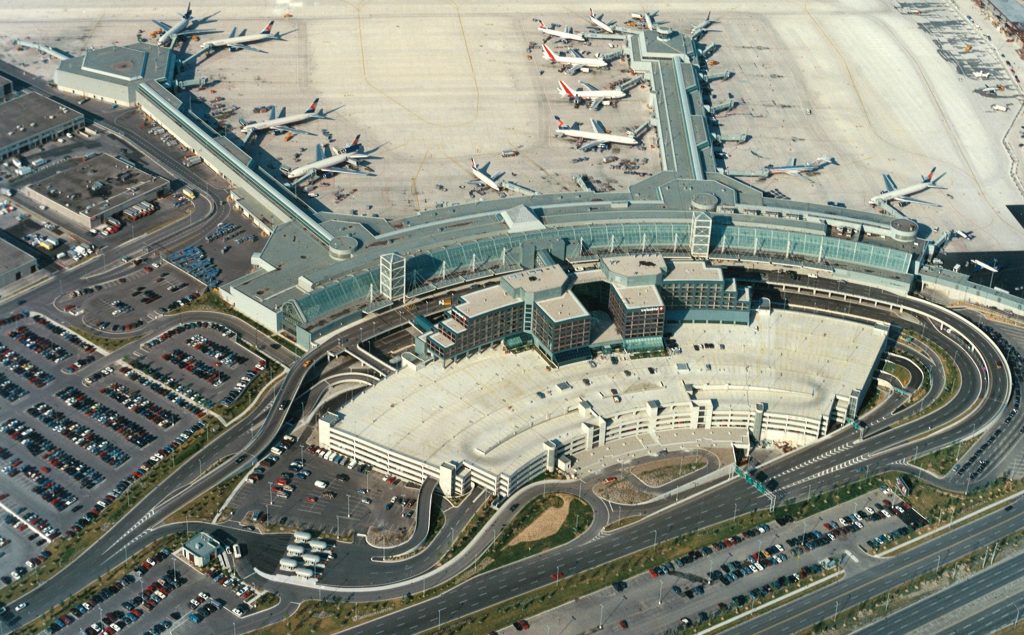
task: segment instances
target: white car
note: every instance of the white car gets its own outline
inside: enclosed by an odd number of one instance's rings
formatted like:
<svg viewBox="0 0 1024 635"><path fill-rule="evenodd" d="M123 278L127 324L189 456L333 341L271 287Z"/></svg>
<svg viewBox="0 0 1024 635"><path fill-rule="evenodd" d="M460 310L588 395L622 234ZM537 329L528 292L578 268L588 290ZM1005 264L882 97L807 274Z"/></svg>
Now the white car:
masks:
<svg viewBox="0 0 1024 635"><path fill-rule="evenodd" d="M19 612L25 608L27 607L27 602L22 602L15 606L14 610L15 612Z"/></svg>

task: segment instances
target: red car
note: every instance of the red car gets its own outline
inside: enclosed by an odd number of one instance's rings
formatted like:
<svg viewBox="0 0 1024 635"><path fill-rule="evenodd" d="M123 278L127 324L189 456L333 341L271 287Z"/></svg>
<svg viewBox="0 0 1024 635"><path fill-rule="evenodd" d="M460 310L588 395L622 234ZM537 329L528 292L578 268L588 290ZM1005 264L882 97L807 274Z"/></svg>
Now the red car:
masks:
<svg viewBox="0 0 1024 635"><path fill-rule="evenodd" d="M551 578L553 581L557 581L565 577L564 573L560 571L556 571L555 573L551 574Z"/></svg>

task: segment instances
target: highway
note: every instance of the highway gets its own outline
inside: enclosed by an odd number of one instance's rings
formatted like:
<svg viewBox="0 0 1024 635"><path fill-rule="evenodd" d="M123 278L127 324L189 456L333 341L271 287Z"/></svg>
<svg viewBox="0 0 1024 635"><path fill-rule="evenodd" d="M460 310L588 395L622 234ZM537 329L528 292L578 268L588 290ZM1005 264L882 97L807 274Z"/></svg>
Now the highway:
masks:
<svg viewBox="0 0 1024 635"><path fill-rule="evenodd" d="M996 594L1005 587L1012 597L1016 597L1018 606L1024 609L1024 589L1021 585L1021 579L1024 575L1024 553L997 563L938 592L930 595L886 616L868 627L854 631L859 635L897 635L928 626L931 633L967 634L993 632L1015 620L1014 599L1007 600L1001 597L986 602L989 606L980 611L961 617L959 613L964 606L986 596ZM1010 608L1009 614L1000 615L999 608ZM979 617L987 623L979 625Z"/></svg>
<svg viewBox="0 0 1024 635"><path fill-rule="evenodd" d="M982 549L1007 535L1024 529L1024 507L1016 505L1010 512L999 511L963 524L935 538L886 558L860 575L852 574L813 593L804 595L778 608L758 615L746 622L726 630L730 635L764 635L780 633L795 633L865 601L893 587L923 575L978 549ZM905 632L890 627L890 618L877 625L889 633ZM991 632L984 630L972 632Z"/></svg>

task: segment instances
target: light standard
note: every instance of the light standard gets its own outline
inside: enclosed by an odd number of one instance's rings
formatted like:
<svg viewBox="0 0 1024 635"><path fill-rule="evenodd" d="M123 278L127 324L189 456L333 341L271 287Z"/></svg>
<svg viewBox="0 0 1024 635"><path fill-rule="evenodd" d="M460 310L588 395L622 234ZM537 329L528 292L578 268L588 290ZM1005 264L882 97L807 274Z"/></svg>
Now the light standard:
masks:
<svg viewBox="0 0 1024 635"><path fill-rule="evenodd" d="M1016 626L1019 620L1020 612L1020 606L1016 604L1013 604L1014 608L1015 606L1016 612L1015 619L1012 626Z"/></svg>
<svg viewBox="0 0 1024 635"><path fill-rule="evenodd" d="M603 604L600 604L600 611L599 626L599 630L603 630Z"/></svg>
<svg viewBox="0 0 1024 635"><path fill-rule="evenodd" d="M350 494L346 494L347 512L347 517L351 519L350 506Z"/></svg>
<svg viewBox="0 0 1024 635"><path fill-rule="evenodd" d="M657 529L653 530L654 536L653 545L651 546L656 547L658 541L657 538Z"/></svg>

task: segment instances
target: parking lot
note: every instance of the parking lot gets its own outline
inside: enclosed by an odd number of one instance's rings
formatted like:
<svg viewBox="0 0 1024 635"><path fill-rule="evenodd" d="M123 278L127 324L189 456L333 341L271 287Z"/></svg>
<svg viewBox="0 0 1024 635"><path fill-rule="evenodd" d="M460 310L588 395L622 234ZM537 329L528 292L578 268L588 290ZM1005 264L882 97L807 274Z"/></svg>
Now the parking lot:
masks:
<svg viewBox="0 0 1024 635"><path fill-rule="evenodd" d="M201 429L210 391L196 389L192 396L183 393L184 386L169 386L120 362L103 366L102 351L47 316L21 312L0 317L0 399L8 403L6 415L0 418L0 430L10 441L0 441L0 516L10 530L0 524L0 536L17 538L0 551L0 583L9 584L33 568L26 561L48 555L45 543L62 535L73 535L95 520L109 504L129 489L129 485ZM166 338L187 348L189 338L201 334L194 342L226 336L211 325ZM226 353L208 342L203 351L188 347L191 355L207 357L213 364ZM247 372L236 355L229 377L235 383ZM221 398L233 389L231 385L220 388Z"/></svg>
<svg viewBox="0 0 1024 635"><path fill-rule="evenodd" d="M271 454L261 460L250 473L245 484L229 504L234 508L232 519L244 525L252 524L257 515L261 522L304 529L346 540L358 534L367 534L370 544L398 545L413 534L415 523L418 487L371 470L366 466L336 455L332 461L326 458L329 454L315 446L296 443L279 456ZM268 561L273 571L281 554L273 554L273 562Z"/></svg>
<svg viewBox="0 0 1024 635"><path fill-rule="evenodd" d="M135 569L95 593L85 601L72 607L46 627L51 634L72 629L92 635L115 632L131 627L131 632L149 635L174 631L195 632L199 623L201 632L222 633L232 630L232 622L250 612L259 592L256 587L217 567L212 567L205 571L196 570L181 561L166 548L138 561Z"/></svg>
<svg viewBox="0 0 1024 635"><path fill-rule="evenodd" d="M142 343L139 350L126 358L125 362L138 372L175 391L193 403L207 409L219 404L230 405L237 401L256 377L267 370L267 361L243 344L238 333L226 326L206 321L183 321L182 323Z"/></svg>
<svg viewBox="0 0 1024 635"><path fill-rule="evenodd" d="M871 566L869 557L859 547L878 536L898 534L921 517L912 511L902 511L903 502L891 493L877 490L814 516L780 525L776 522L753 527L730 538L695 549L682 556L656 566L643 573L581 598L568 610L563 607L518 622L500 631L510 633L530 626L555 632L589 632L602 628L615 631L627 629L643 632L661 632L667 629L700 625L719 614L739 609L761 599L771 597L795 585L800 580L840 566Z"/></svg>

